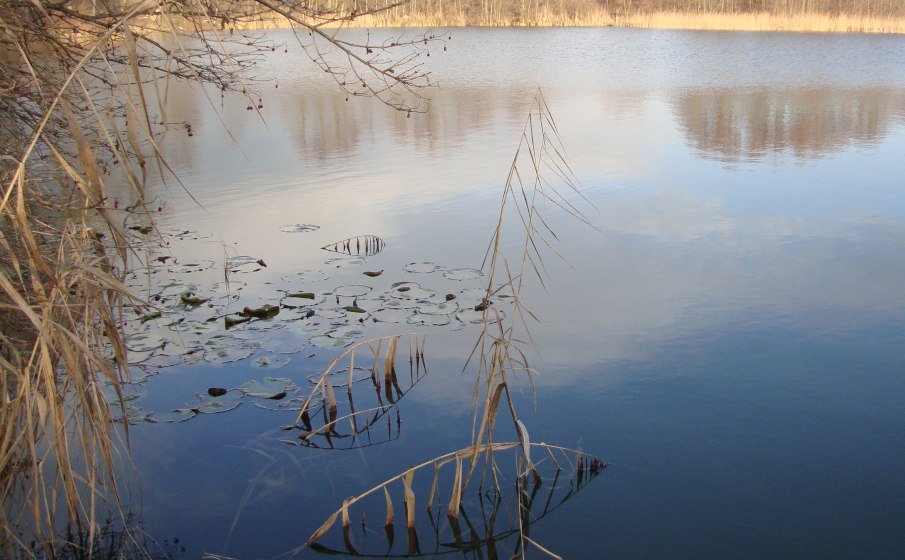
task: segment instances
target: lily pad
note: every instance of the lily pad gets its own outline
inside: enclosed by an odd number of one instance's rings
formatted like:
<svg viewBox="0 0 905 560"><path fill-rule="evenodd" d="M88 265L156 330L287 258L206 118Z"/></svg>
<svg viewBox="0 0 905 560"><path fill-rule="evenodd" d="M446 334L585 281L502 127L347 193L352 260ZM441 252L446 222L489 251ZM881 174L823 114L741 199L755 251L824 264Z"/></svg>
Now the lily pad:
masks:
<svg viewBox="0 0 905 560"><path fill-rule="evenodd" d="M372 312L372 317L378 321L394 323L403 323L412 312L410 309L402 308L383 308Z"/></svg>
<svg viewBox="0 0 905 560"><path fill-rule="evenodd" d="M330 336L349 337L356 337L362 335L363 331L362 331L361 327L353 325L346 325L333 330L326 334Z"/></svg>
<svg viewBox="0 0 905 560"><path fill-rule="evenodd" d="M206 302L210 299L208 298L200 297L191 292L187 292L180 295L180 300L184 303L189 306L197 306Z"/></svg>
<svg viewBox="0 0 905 560"><path fill-rule="evenodd" d="M295 274L294 278L301 280L305 282L318 282L326 280L330 277L327 273L321 270L307 270Z"/></svg>
<svg viewBox="0 0 905 560"><path fill-rule="evenodd" d="M310 343L321 348L341 348L351 345L363 332L360 327L350 325L346 325L335 329L323 335L318 335L314 336L309 339Z"/></svg>
<svg viewBox="0 0 905 560"><path fill-rule="evenodd" d="M375 311L391 303L398 303L394 301L392 302L387 301L385 297L382 296L377 298L362 298L356 300L357 306L364 311L371 312Z"/></svg>
<svg viewBox="0 0 905 560"><path fill-rule="evenodd" d="M440 269L440 267L434 263L428 262L423 262L421 263L411 263L407 264L402 267L406 272L415 273L432 273Z"/></svg>
<svg viewBox="0 0 905 560"><path fill-rule="evenodd" d="M315 225L311 224L290 224L279 227L279 231L286 233L304 233L316 231L320 229L320 226Z"/></svg>
<svg viewBox="0 0 905 560"><path fill-rule="evenodd" d="M241 315L260 319L271 318L275 316L279 313L280 309L278 306L267 304L262 305L262 306L254 308L248 307L244 307Z"/></svg>
<svg viewBox="0 0 905 560"><path fill-rule="evenodd" d="M266 355L256 358L253 362L253 366L261 368L268 368L273 369L282 367L290 362L290 358L283 356Z"/></svg>
<svg viewBox="0 0 905 560"><path fill-rule="evenodd" d="M239 273L246 273L256 271L265 266L262 260L251 256L243 255L227 258L227 266L230 272Z"/></svg>
<svg viewBox="0 0 905 560"><path fill-rule="evenodd" d="M417 310L419 313L433 315L448 315L456 312L459 308L458 304L454 301L447 301L439 304L428 304L419 306Z"/></svg>
<svg viewBox="0 0 905 560"><path fill-rule="evenodd" d="M176 232L168 232L166 235L174 238L178 240L198 240L210 238L212 234L202 234L199 232L192 230L181 230Z"/></svg>
<svg viewBox="0 0 905 560"><path fill-rule="evenodd" d="M134 352L146 352L155 350L161 348L165 345L166 341L163 337L157 334L148 332L140 332L128 336L125 341L127 349Z"/></svg>
<svg viewBox="0 0 905 560"><path fill-rule="evenodd" d="M421 288L417 283L404 283L406 284L398 285L391 290L390 293L395 298L411 300L426 300L436 295L436 292Z"/></svg>
<svg viewBox="0 0 905 560"><path fill-rule="evenodd" d="M242 404L242 398L245 396L243 392L237 389L232 389L216 397L200 394L196 395L197 401L182 408L176 409L168 413L156 414L152 417L159 422L183 422L191 419L200 414L214 414L226 412L233 410Z"/></svg>
<svg viewBox="0 0 905 560"><path fill-rule="evenodd" d="M452 269L446 270L442 273L445 278L458 281L471 280L481 277L483 273L480 269L470 268L459 268L457 269Z"/></svg>
<svg viewBox="0 0 905 560"><path fill-rule="evenodd" d="M263 380L251 380L240 385L239 388L246 396L251 397L265 398L269 399L281 393L285 394L295 387L291 380L286 378L265 377Z"/></svg>
<svg viewBox="0 0 905 560"><path fill-rule="evenodd" d="M354 256L352 257L340 257L328 259L323 263L326 265L332 266L339 268L348 266L365 264L368 261L362 257Z"/></svg>
<svg viewBox="0 0 905 560"><path fill-rule="evenodd" d="M287 297L293 298L297 298L313 300L315 299L315 294L311 292L294 292L289 294L288 292Z"/></svg>
<svg viewBox="0 0 905 560"><path fill-rule="evenodd" d="M368 312L366 310L355 305L345 306L344 308L347 312L363 314Z"/></svg>
<svg viewBox="0 0 905 560"><path fill-rule="evenodd" d="M478 324L483 323L484 317L483 311L477 311L472 308L465 308L459 310L456 314L457 318L465 323ZM501 318L505 318L505 313L501 310L496 310L496 312L487 313L487 319L489 323L493 324L497 322L497 312Z"/></svg>
<svg viewBox="0 0 905 560"><path fill-rule="evenodd" d="M341 297L356 297L368 294L372 289L371 287L362 285L346 285L338 287L334 290L334 294Z"/></svg>
<svg viewBox="0 0 905 560"><path fill-rule="evenodd" d="M239 346L235 345L215 346L208 347L204 352L203 356L206 361L214 363L229 363L239 361L250 357L255 351L243 346Z"/></svg>
<svg viewBox="0 0 905 560"><path fill-rule="evenodd" d="M176 275L191 274L206 270L212 269L215 265L214 261L210 260L202 260L204 261L190 262L175 262L167 266L167 271L172 274Z"/></svg>
<svg viewBox="0 0 905 560"><path fill-rule="evenodd" d="M242 404L241 400L244 396L243 391L236 389L232 389L226 393L210 400L203 400L199 406L195 407L199 413L206 414L213 414L225 412L233 410Z"/></svg>
<svg viewBox="0 0 905 560"><path fill-rule="evenodd" d="M309 341L312 345L322 348L330 349L335 348L342 348L350 345L354 342L353 338L334 337L327 335L317 335L310 338Z"/></svg>
<svg viewBox="0 0 905 560"><path fill-rule="evenodd" d="M449 315L426 314L420 313L417 311L407 317L406 322L410 324L416 324L432 326L440 326L449 324L452 319Z"/></svg>

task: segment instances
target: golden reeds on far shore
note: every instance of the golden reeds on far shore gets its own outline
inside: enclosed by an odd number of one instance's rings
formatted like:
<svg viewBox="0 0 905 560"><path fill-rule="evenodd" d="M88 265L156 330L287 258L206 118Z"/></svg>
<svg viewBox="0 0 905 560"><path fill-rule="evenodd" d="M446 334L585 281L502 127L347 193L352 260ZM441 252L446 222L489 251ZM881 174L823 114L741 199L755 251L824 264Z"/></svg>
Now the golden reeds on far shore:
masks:
<svg viewBox="0 0 905 560"><path fill-rule="evenodd" d="M708 30L876 33L905 33L905 14L900 10L858 10L809 8L779 9L778 5L758 11L722 9L716 3L687 9L665 8L663 3L653 4L640 2L601 2L588 0L532 1L489 0L482 2L435 0L410 0L386 9L376 10L350 20L338 20L328 23L326 27L462 27L469 26L498 27L502 26L537 27L618 27ZM251 21L246 21L243 26L261 28L286 27L290 22L271 13Z"/></svg>
<svg viewBox="0 0 905 560"><path fill-rule="evenodd" d="M823 32L866 33L905 33L905 18L850 14L834 14L812 13L778 14L764 12L744 13L726 13L706 12L702 13L665 11L660 12L620 15L615 18L614 25L624 27L707 30Z"/></svg>

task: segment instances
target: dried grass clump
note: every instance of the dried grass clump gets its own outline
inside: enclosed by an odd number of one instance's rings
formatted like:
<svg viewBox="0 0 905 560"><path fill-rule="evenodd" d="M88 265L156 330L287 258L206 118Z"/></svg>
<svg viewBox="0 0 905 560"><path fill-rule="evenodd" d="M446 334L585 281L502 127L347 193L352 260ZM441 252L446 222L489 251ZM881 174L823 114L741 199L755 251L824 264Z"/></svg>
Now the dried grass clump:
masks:
<svg viewBox="0 0 905 560"><path fill-rule="evenodd" d="M26 179L23 167L4 173L4 196L0 206L0 320L0 376L3 404L0 414L0 489L5 523L0 526L0 547L12 557L31 554L31 540L35 540L39 553L50 554L56 531L65 523L91 538L97 524L90 522L103 512L107 497L118 497L112 474L119 455L119 434L114 432L110 407L102 392L104 383L119 384L127 352L117 331L126 291L115 276L85 213L80 221L64 217L56 199L46 196L38 181Z"/></svg>
<svg viewBox="0 0 905 560"><path fill-rule="evenodd" d="M67 531L91 543L101 533L98 521L111 514L123 520L115 471L124 455L125 428L119 433L103 390L110 383L115 393L128 370L127 350L120 329L127 307L143 303L133 299L121 282L132 256L125 223L136 216L151 219L142 195L149 170L171 178L157 147L174 123L167 122L168 79L185 79L252 97L255 93L254 64L275 47L262 35L242 31L265 16L280 18L299 30L297 40L308 56L353 95L372 95L402 111L426 110L419 89L430 85L418 57L434 37L421 35L387 44L346 42L321 29L385 10L376 4L364 12L353 6L299 5L288 0L222 0L217 2L144 0L107 2L37 0L0 6L0 169L0 420L0 499L4 511L0 530L0 550L5 558L56 556ZM108 173L118 166L128 201L108 197ZM189 123L177 123L178 128L191 131Z"/></svg>

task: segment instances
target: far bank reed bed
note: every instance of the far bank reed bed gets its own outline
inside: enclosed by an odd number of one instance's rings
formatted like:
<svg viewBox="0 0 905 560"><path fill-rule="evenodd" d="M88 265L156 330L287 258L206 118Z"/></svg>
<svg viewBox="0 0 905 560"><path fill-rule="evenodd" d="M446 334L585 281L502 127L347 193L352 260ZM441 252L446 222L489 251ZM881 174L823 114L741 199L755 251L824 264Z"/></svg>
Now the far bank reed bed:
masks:
<svg viewBox="0 0 905 560"><path fill-rule="evenodd" d="M614 24L623 27L701 30L822 32L887 33L905 33L905 18L850 14L801 13L795 14L773 14L765 12L749 13L720 13L712 12L698 13L670 11L664 12L629 14L617 17Z"/></svg>
<svg viewBox="0 0 905 560"><path fill-rule="evenodd" d="M475 26L557 26L662 28L708 30L888 33L905 33L905 5L897 0L812 0L802 3L791 0L762 0L749 2L737 0L700 0L693 3L673 0L410 0L389 5L375 0L357 1L361 11L371 11L355 19L330 22L327 27L342 25L358 27L452 27ZM256 28L285 26L287 22L270 15L251 24ZM353 5L345 0L329 0L326 4L340 6Z"/></svg>

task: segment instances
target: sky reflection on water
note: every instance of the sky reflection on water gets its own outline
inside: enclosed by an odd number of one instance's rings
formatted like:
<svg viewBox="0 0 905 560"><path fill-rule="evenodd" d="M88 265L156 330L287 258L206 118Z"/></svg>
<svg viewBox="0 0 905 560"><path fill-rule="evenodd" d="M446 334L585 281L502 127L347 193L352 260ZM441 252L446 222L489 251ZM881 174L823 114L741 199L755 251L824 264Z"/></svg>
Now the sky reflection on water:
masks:
<svg viewBox="0 0 905 560"><path fill-rule="evenodd" d="M525 297L542 322L531 329L537 343L538 411L532 414L530 393L523 404L534 440L581 447L614 463L601 478L537 528L536 539L565 557L796 557L897 556L905 515L903 439L901 349L905 343L905 195L905 44L899 37L618 30L468 30L454 30L448 52L430 58L437 83L430 112L408 118L366 100L349 101L318 76L280 53L260 67L263 76L279 74L279 87L263 86L264 123L237 98L224 99L224 119L237 141L233 144L201 97L177 96L173 119L192 121L193 139L172 132L165 148L186 185L205 207L200 210L171 184L160 225L167 229L193 228L214 237L194 250L216 261L226 247L267 261L257 285L326 263L320 246L355 235L378 234L388 247L366 265L398 276L405 263L429 261L450 267L479 266L496 219L501 189L535 90L542 86L583 192L594 206L586 212L600 233L544 208L570 267L548 258L548 291L535 283ZM191 423L135 429L136 459L152 492L144 504L150 526L173 532L203 520L190 549L247 557L271 556L299 544L344 497L403 469L399 454L412 462L444 453L463 442L472 379L458 376L476 332L428 330L428 357L436 372L407 397L401 440L354 456L288 452L277 445L274 428L249 408ZM208 379L248 377L240 364L164 373L147 383L147 391L197 392ZM319 230L287 237L280 225L317 223ZM323 356L285 366L310 373ZM333 283L361 278L355 269L338 271Z"/></svg>

